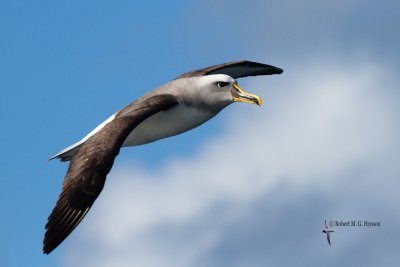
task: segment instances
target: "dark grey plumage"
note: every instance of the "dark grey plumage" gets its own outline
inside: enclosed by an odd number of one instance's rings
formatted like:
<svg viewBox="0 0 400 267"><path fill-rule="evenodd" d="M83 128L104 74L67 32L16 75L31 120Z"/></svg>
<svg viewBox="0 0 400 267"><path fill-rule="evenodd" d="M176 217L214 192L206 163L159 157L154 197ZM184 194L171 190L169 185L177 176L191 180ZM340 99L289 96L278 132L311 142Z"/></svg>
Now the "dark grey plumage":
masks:
<svg viewBox="0 0 400 267"><path fill-rule="evenodd" d="M235 79L250 76L265 75L282 74L283 70L274 66L269 65L260 63L243 60L244 61L238 61L221 64L201 69L188 72L178 77L177 79L192 77L196 77L200 76L216 74L223 74L228 75Z"/></svg>
<svg viewBox="0 0 400 267"><path fill-rule="evenodd" d="M102 190L105 182L106 176L111 169L115 158L119 153L121 145L129 133L140 123L145 119L155 113L170 108L178 103L176 97L169 95L156 95L138 104L135 102L120 111L114 120L86 141L80 148L76 155L72 158L63 184L62 191L56 205L48 219L44 243L43 251L48 254L62 242L74 229L80 222L86 214Z"/></svg>

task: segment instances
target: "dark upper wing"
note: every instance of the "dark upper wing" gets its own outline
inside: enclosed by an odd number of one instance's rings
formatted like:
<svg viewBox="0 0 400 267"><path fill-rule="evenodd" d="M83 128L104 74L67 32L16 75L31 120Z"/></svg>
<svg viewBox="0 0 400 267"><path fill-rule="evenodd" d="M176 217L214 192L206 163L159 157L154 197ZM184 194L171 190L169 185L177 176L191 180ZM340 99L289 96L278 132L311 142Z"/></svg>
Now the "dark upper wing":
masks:
<svg viewBox="0 0 400 267"><path fill-rule="evenodd" d="M150 116L160 111L169 109L179 102L173 95L157 95L140 102L134 102L123 109L116 115L115 119L81 145L80 149L71 161L62 187L62 191L56 205L48 219L44 241L43 251L47 254L53 250L71 233L84 217L102 190L105 182L106 176L111 169L115 158L118 154L121 146L126 138L132 130L144 120Z"/></svg>
<svg viewBox="0 0 400 267"><path fill-rule="evenodd" d="M213 66L185 73L176 79L184 78L216 74L225 74L230 76L235 79L250 76L265 75L280 74L284 71L277 67L260 63L248 61L237 61L235 62L231 62Z"/></svg>

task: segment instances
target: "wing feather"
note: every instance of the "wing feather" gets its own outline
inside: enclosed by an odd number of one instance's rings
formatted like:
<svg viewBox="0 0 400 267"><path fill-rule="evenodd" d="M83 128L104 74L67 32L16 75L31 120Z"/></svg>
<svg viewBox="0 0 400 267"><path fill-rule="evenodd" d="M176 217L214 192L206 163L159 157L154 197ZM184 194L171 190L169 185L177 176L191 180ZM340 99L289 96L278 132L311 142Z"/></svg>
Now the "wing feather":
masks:
<svg viewBox="0 0 400 267"><path fill-rule="evenodd" d="M235 79L250 76L265 75L280 74L284 71L282 69L274 66L260 63L243 60L244 61L238 61L221 64L201 69L188 72L178 77L177 79L201 76L215 74L225 74L230 76Z"/></svg>
<svg viewBox="0 0 400 267"><path fill-rule="evenodd" d="M156 95L147 99L134 102L117 113L116 117L103 128L81 145L79 150L73 157L70 162L67 173L64 179L61 193L55 207L49 217L46 226L46 231L43 243L43 252L47 254L54 250L76 227L85 216L102 190L105 182L106 177L112 167L115 158L118 154L122 144L131 131L144 120L148 117L160 111L168 109L172 107L178 103L177 97L170 95Z"/></svg>

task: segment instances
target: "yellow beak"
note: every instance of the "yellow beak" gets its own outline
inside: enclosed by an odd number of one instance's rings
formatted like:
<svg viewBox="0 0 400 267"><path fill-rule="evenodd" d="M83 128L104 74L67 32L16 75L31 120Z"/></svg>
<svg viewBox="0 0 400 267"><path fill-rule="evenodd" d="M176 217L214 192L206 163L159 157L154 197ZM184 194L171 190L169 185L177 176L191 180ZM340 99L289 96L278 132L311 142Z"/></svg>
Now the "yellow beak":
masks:
<svg viewBox="0 0 400 267"><path fill-rule="evenodd" d="M243 102L247 103L256 104L259 106L263 105L262 104L262 101L260 97L256 95L252 94L249 93L240 88L237 83L232 83L233 87L231 91L231 94L234 101Z"/></svg>

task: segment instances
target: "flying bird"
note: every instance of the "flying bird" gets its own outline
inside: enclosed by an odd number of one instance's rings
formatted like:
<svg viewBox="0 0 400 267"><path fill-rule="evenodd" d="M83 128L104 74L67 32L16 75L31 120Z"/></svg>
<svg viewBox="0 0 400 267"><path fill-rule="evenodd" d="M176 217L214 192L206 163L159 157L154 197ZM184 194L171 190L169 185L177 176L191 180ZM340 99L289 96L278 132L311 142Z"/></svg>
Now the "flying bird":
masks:
<svg viewBox="0 0 400 267"><path fill-rule="evenodd" d="M240 88L236 79L249 76L280 74L284 71L274 66L248 61L237 61L188 72L144 95L125 107L118 111L98 126L80 141L64 149L53 157L64 161L70 161L68 169L62 187L62 191L45 227L46 231L43 243L43 252L48 255L72 232L85 216L101 192L105 183L106 178L121 147L126 147L146 144L160 139L176 135L192 129L202 124L213 117L226 107L234 102L242 102L254 104L261 106L261 98Z"/></svg>
<svg viewBox="0 0 400 267"><path fill-rule="evenodd" d="M324 223L325 227L322 232L323 233L325 233L327 237L327 241L330 246L331 246L330 237L330 233L332 233L335 231L333 230L328 228L326 221L326 219Z"/></svg>

